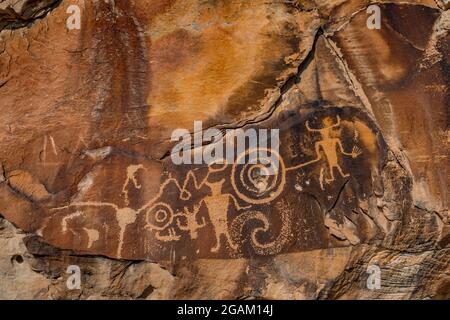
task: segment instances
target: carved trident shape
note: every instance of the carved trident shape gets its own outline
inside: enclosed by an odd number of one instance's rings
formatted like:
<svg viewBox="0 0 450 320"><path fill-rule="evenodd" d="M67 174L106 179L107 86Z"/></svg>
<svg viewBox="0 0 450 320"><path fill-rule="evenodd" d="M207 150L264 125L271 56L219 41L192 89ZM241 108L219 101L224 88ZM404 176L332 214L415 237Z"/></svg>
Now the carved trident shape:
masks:
<svg viewBox="0 0 450 320"><path fill-rule="evenodd" d="M184 207L184 213L180 213L179 216L184 216L186 221L185 225L181 224L180 219L177 219L177 225L179 229L185 231L189 231L189 232L191 239L195 239L199 236L197 230L205 226L206 226L206 222L205 217L202 217L202 222L200 223L197 222L197 215L200 209L200 204L195 205L192 212L189 211L187 207Z"/></svg>

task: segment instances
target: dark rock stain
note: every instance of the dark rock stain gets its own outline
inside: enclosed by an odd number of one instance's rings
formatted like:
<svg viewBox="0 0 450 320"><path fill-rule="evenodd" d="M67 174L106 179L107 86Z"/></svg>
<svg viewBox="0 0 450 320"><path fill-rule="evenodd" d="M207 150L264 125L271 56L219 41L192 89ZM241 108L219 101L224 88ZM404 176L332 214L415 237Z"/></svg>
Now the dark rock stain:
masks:
<svg viewBox="0 0 450 320"><path fill-rule="evenodd" d="M90 147L99 147L103 145L120 144L122 140L132 141L146 136L147 130L147 118L148 108L146 101L150 80L147 54L149 45L143 33L144 31L129 2L121 1L113 5L100 1L87 8L94 17L90 27L83 37L84 47L93 48L89 63L89 73L88 78L92 80L91 94L94 98L95 103L92 107L91 116L91 138L95 143Z"/></svg>

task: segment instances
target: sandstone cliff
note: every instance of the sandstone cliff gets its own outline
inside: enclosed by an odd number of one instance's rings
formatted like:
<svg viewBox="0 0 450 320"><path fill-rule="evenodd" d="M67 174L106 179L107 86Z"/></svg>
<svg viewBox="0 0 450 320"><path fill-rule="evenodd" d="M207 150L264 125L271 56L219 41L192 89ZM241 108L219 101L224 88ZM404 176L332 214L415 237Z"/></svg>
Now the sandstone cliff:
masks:
<svg viewBox="0 0 450 320"><path fill-rule="evenodd" d="M450 232L448 204L448 164L450 20L449 1L433 0L377 1L351 0L266 1L260 0L0 0L0 247L0 299L254 299L450 299ZM186 128L195 137L194 121L206 128L218 128L224 135L206 146L222 145L239 130L279 130L279 150L271 153L280 164L273 175L257 175L262 168L230 163L177 165L170 155L176 143L170 139L174 130ZM77 266L81 272L81 289L67 287L70 266ZM369 287L371 270L380 271L380 287Z"/></svg>

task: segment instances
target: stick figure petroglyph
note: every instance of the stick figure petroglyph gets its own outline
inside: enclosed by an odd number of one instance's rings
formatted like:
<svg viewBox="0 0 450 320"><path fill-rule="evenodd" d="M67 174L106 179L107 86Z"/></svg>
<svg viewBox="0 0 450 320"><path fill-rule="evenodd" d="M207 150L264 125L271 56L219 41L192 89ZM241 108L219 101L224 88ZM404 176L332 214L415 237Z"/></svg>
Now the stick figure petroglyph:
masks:
<svg viewBox="0 0 450 320"><path fill-rule="evenodd" d="M333 169L335 168L338 170L342 177L349 177L350 174L344 173L338 162L337 148L339 148L340 153L344 155L350 156L354 158L358 157L362 152L357 146L354 146L351 153L347 153L344 148L340 139L331 137L331 129L340 126L341 121L339 116L337 116L337 122L333 125L331 117L325 117L322 121L324 128L320 129L311 128L308 121L306 123L306 127L308 131L313 132L319 132L321 136L322 140L315 143L315 150L316 154L320 159L320 150L322 150L325 154L327 161L329 172L331 178L325 178L325 182L329 183L335 180Z"/></svg>
<svg viewBox="0 0 450 320"><path fill-rule="evenodd" d="M306 127L309 132L318 132L322 138L315 143L315 148L316 158L312 160L290 168L285 171L289 171L300 168L313 163L320 161L322 157L321 150L325 154L330 178L324 177L324 172L321 168L319 179L322 191L324 190L323 183L324 178L326 183L335 182L334 169L337 169L341 176L345 178L351 175L344 173L338 162L338 149L341 154L354 158L358 157L363 151L357 146L354 146L351 153L346 152L340 139L331 136L332 129L340 126L341 120L339 116L337 116L337 122L333 124L333 121L331 117L326 117L322 119L324 127L320 129L310 127L309 121L306 121Z"/></svg>
<svg viewBox="0 0 450 320"><path fill-rule="evenodd" d="M129 165L127 168L127 177L122 188L122 193L124 194L126 206L127 205L129 204L128 191L128 185L131 181L136 189L141 189L141 185L137 180L136 175L139 170L145 170L144 166L141 164L137 165Z"/></svg>

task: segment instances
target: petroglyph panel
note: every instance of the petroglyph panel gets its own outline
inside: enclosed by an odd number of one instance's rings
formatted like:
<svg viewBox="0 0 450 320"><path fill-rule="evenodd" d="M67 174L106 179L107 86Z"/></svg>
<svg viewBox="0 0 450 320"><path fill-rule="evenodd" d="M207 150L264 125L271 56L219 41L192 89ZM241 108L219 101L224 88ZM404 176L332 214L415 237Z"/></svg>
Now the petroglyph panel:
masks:
<svg viewBox="0 0 450 320"><path fill-rule="evenodd" d="M101 164L93 173L94 177L90 189L79 196L52 204L47 210L51 213L42 225L42 233L45 238L57 237L77 246L76 250L85 251L105 247L104 242L109 242L109 251L101 253L120 258L160 260L169 261L211 257L220 258L232 258L273 255L283 253L347 245L348 243L369 241L362 232L357 218L360 205L371 197L374 185L381 184L380 170L385 160L385 145L382 137L368 116L357 107L334 107L324 104L315 106L303 105L281 112L275 121L265 123L266 128L281 127L279 152L266 148L247 149L236 157L236 161L199 165L174 165L169 157L160 162L127 160L122 154L112 155L108 164ZM261 157L254 164L248 161L251 153L263 151L268 161ZM277 170L269 173L270 163L275 158L278 163ZM225 144L226 137L217 144ZM335 239L340 234L343 241Z"/></svg>
<svg viewBox="0 0 450 320"><path fill-rule="evenodd" d="M161 0L100 1L86 0L0 0L0 243L5 249L0 255L0 296L43 298L135 297L215 298L413 298L448 297L449 239L448 193L449 9L443 0L376 1L369 1ZM72 261L89 274L81 296L67 291L61 276ZM387 281L378 292L365 289L367 265L376 263ZM231 142L253 129L258 143L227 149ZM195 161L176 163L172 157L180 143ZM98 273L106 276L103 284L91 283ZM201 130L216 134L195 140ZM171 136L178 130L184 131L179 142Z"/></svg>

